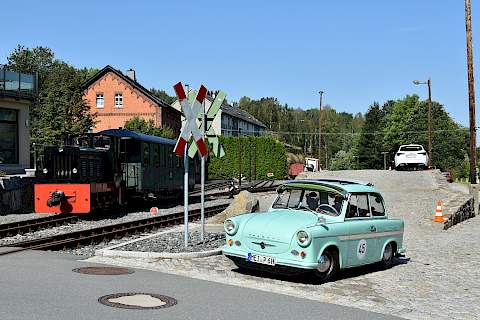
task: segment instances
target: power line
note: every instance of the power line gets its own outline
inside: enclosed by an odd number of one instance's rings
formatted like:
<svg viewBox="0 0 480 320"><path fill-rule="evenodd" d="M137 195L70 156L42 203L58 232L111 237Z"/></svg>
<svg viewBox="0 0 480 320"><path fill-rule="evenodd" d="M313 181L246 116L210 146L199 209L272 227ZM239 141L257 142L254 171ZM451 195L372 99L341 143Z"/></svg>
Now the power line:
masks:
<svg viewBox="0 0 480 320"><path fill-rule="evenodd" d="M376 132L322 132L322 135L385 135L385 132L381 131ZM274 134L297 135L318 135L318 132L313 131L309 132L287 131L265 131L266 134ZM459 128L457 129L447 129L433 130L432 133L455 132L459 132L463 131L468 132L469 128ZM392 133L394 134L425 134L429 131L424 130L422 131L398 131ZM259 131L251 131L242 129L241 132L245 134L259 134ZM238 133L239 131L238 129L220 129L224 132Z"/></svg>

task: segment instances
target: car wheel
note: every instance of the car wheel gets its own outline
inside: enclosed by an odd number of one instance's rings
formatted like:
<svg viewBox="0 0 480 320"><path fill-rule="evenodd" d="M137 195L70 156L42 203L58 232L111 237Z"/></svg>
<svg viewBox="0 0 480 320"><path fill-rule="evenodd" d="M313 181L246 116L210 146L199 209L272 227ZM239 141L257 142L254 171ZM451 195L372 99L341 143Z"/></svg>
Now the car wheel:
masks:
<svg viewBox="0 0 480 320"><path fill-rule="evenodd" d="M388 269L388 268L392 267L393 263L394 253L393 247L391 242L386 245L382 256L381 265L384 269Z"/></svg>
<svg viewBox="0 0 480 320"><path fill-rule="evenodd" d="M316 268L314 272L316 280L322 283L330 281L335 277L338 272L339 268L339 259L338 254L335 250L327 249L322 253L318 267Z"/></svg>

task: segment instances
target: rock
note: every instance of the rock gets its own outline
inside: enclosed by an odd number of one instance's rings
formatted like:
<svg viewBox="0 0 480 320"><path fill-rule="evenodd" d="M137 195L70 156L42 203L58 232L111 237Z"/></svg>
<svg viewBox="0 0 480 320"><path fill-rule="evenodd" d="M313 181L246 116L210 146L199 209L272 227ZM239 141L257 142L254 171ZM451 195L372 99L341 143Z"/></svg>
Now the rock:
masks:
<svg viewBox="0 0 480 320"><path fill-rule="evenodd" d="M234 199L230 205L223 212L219 214L214 217L212 217L209 223L223 223L225 219L242 214L256 212L259 210L259 202L258 198L251 193L244 190L234 197Z"/></svg>

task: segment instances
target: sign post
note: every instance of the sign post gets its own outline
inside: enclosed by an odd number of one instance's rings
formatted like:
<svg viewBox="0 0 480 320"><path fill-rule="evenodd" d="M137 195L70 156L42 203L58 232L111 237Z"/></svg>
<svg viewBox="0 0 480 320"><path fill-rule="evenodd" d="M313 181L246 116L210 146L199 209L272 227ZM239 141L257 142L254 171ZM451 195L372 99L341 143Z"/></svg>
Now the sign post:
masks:
<svg viewBox="0 0 480 320"><path fill-rule="evenodd" d="M188 192L189 180L188 176L189 166L189 159L187 155L187 148L185 148L184 151L184 204L184 244L186 248L188 245L188 201Z"/></svg>
<svg viewBox="0 0 480 320"><path fill-rule="evenodd" d="M188 245L188 186L189 188L188 171L189 162L188 155L188 150L187 146L191 135L193 135L194 140L202 159L206 156L208 152L204 141L204 137L198 128L196 122L196 118L202 109L207 90L202 84L195 98L192 103L190 103L181 82L174 85L174 89L178 98L185 120L183 127L174 149L175 154L180 157L184 156L184 242L186 248Z"/></svg>
<svg viewBox="0 0 480 320"><path fill-rule="evenodd" d="M212 126L212 122L220 109L226 97L225 93L219 91L216 95L207 112L204 105L203 111L198 118L200 122L200 129L204 136L213 147L213 153L219 158L224 156L225 152L223 148L219 143L219 139ZM205 171L206 155L201 158L201 240L204 241L205 229L204 201L205 193L204 189L205 183ZM188 151L188 155L193 158L198 151L197 145L191 144ZM189 100L193 101L194 95L193 91L189 96Z"/></svg>
<svg viewBox="0 0 480 320"><path fill-rule="evenodd" d="M202 156L204 157L201 157L201 238L202 242L204 241L205 227L205 207L204 203L205 193L205 160L206 156ZM206 130L205 131L206 126L206 119L205 108L203 109L202 118L203 118L201 124L202 130L202 132L205 136Z"/></svg>

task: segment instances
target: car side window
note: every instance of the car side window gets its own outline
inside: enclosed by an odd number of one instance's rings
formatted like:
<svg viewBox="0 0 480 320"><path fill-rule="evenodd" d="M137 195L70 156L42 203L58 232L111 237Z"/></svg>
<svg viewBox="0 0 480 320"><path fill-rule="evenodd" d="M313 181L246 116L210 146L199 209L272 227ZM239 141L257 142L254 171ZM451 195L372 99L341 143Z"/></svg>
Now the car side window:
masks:
<svg viewBox="0 0 480 320"><path fill-rule="evenodd" d="M371 194L369 195L369 199L372 215L375 216L384 216L385 214L385 210L381 196L376 194Z"/></svg>
<svg viewBox="0 0 480 320"><path fill-rule="evenodd" d="M367 195L361 194L355 194L350 197L350 200L348 208L346 217L348 218L363 217L370 217L370 212L368 204L368 199Z"/></svg>

